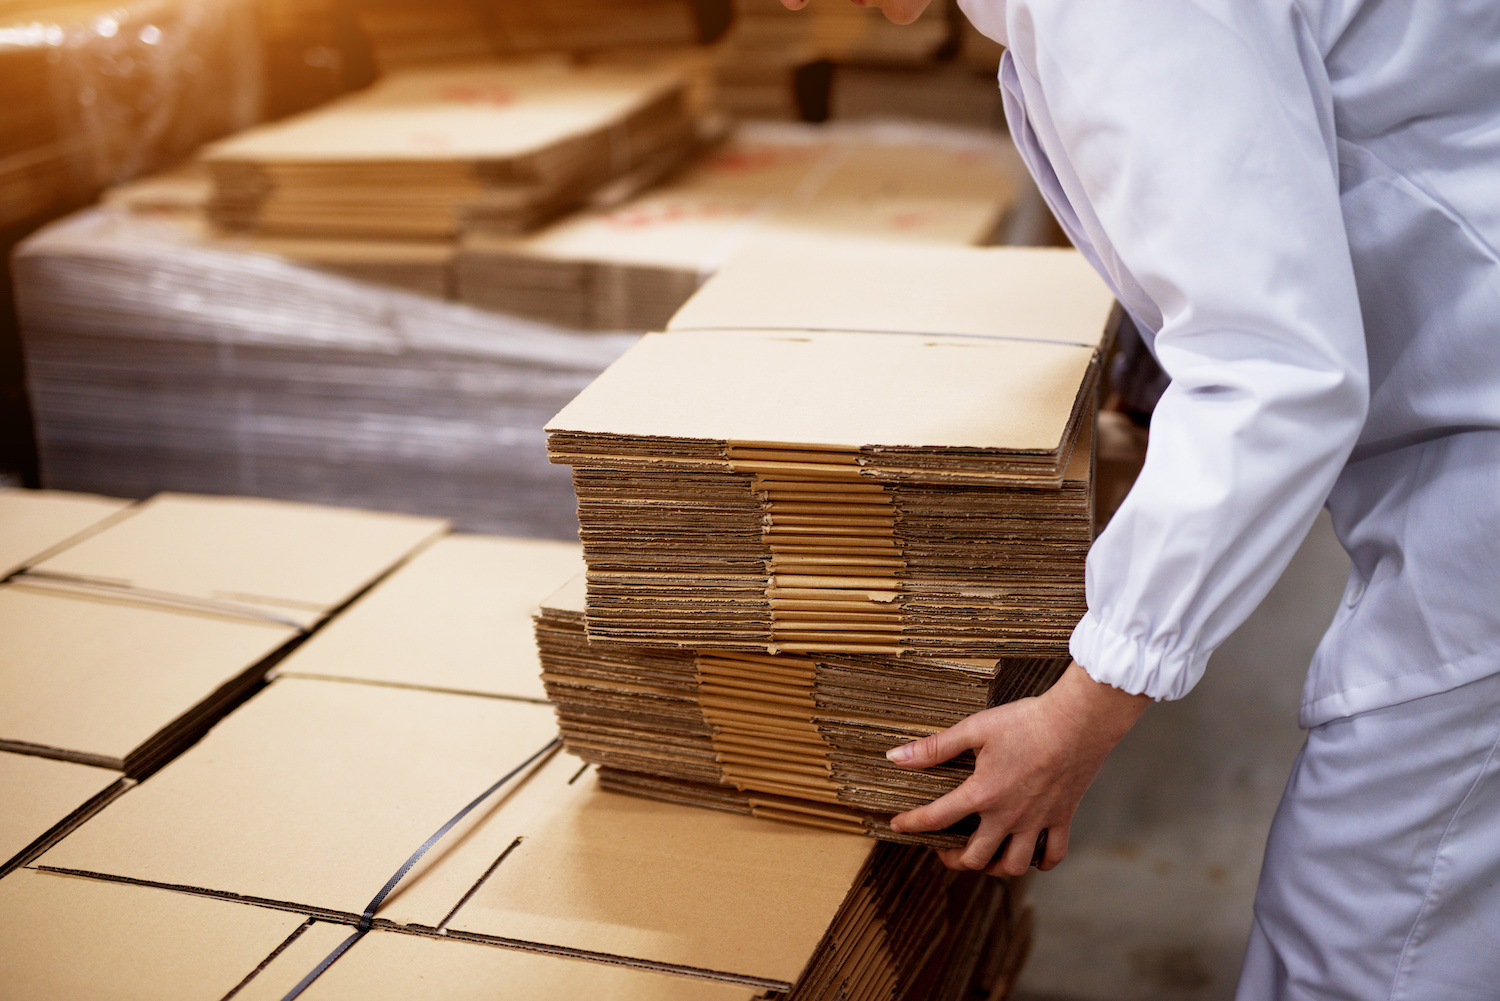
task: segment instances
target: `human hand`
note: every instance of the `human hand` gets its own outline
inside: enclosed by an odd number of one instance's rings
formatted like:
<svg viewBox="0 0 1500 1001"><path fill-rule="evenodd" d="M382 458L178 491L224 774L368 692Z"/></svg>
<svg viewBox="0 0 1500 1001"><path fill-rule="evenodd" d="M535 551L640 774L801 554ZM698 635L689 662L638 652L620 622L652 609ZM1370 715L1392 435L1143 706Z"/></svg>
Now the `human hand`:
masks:
<svg viewBox="0 0 1500 1001"><path fill-rule="evenodd" d="M1055 867L1067 854L1070 824L1079 802L1110 752L1145 710L1151 699L1096 682L1075 661L1053 687L1041 696L1019 700L973 714L947 730L891 750L886 756L898 766L915 769L933 767L967 750L975 751L976 771L955 790L924 806L898 815L891 821L892 830L908 833L941 830L972 814L980 815L980 825L965 847L939 851L943 863L953 869L981 870L989 874L1020 876L1028 869L1040 833L1048 831L1045 855L1038 867L1044 871ZM1010 840L1001 856L995 854L1008 836Z"/></svg>
<svg viewBox="0 0 1500 1001"><path fill-rule="evenodd" d="M853 0L859 6L871 6L880 8L887 18L894 23L903 25L913 23L924 11L932 0ZM809 0L782 0L783 6L790 10L800 10L807 6Z"/></svg>

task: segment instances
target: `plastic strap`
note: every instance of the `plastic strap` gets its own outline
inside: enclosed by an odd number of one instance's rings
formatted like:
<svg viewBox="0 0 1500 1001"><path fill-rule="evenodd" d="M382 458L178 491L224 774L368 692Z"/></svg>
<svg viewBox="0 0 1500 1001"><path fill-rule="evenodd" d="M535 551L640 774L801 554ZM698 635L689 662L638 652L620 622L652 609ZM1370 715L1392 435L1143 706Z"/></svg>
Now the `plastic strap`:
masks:
<svg viewBox="0 0 1500 1001"><path fill-rule="evenodd" d="M353 933L342 942L283 997L282 1001L293 1001L340 957L372 928L375 913L396 886L432 847L468 815L496 792L537 761L562 745L561 736L554 738L503 776L451 818L422 844L390 878L366 906Z"/></svg>

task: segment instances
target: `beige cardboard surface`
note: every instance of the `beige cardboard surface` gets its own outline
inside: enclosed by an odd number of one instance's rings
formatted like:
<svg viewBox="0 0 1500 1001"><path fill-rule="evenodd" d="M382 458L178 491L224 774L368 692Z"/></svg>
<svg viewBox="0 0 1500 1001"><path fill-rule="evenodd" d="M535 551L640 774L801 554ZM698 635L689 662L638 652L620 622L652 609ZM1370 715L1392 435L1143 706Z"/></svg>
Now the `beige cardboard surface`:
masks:
<svg viewBox="0 0 1500 1001"><path fill-rule="evenodd" d="M448 924L450 929L790 982L799 976L874 847L869 840L825 831L766 823L731 814L692 809L601 792L591 770L569 785L555 786L550 810Z"/></svg>
<svg viewBox="0 0 1500 1001"><path fill-rule="evenodd" d="M334 159L373 162L505 158L528 153L605 126L681 82L675 74L643 70L497 64L407 71L384 78L372 87L305 114L249 130L212 146L205 155L208 160L302 161Z"/></svg>
<svg viewBox="0 0 1500 1001"><path fill-rule="evenodd" d="M703 285L670 322L669 330L722 329L832 330L987 336L1098 346L1113 306L1113 295L1080 254L1073 250L1038 248L977 248L904 245L892 248L859 240L809 237L805 246L792 249L775 243L751 244Z"/></svg>
<svg viewBox="0 0 1500 1001"><path fill-rule="evenodd" d="M297 634L289 627L242 618L232 618L85 596L68 596L31 589L22 583L0 585L0 714L0 740L25 743L123 768L123 760L140 745Z"/></svg>
<svg viewBox="0 0 1500 1001"><path fill-rule="evenodd" d="M468 802L552 738L556 729L550 707L530 703L379 686L291 678L277 681L215 727L204 739L41 858L41 864L284 902L315 910L357 915L415 849ZM411 919L435 926L493 859L493 854L476 862L476 871L451 874L454 888ZM407 884L418 884L487 812L482 810L414 868Z"/></svg>
<svg viewBox="0 0 1500 1001"><path fill-rule="evenodd" d="M548 431L858 447L869 445L1045 450L1058 448L1095 349L1064 344L957 337L728 330L697 334L647 334L547 424Z"/></svg>
<svg viewBox="0 0 1500 1001"><path fill-rule="evenodd" d="M260 499L163 494L146 501L128 518L37 565L36 570L192 597L263 607L307 626L315 622L414 550L443 531L444 522L434 519Z"/></svg>
<svg viewBox="0 0 1500 1001"><path fill-rule="evenodd" d="M543 1001L749 1001L759 993L746 987L592 961L539 954L512 949L376 931L362 938L302 994L304 1001L369 1001L376 998L423 999L427 1001L459 1001L495 997ZM315 924L236 997L236 1001L277 1001L348 934L348 927Z"/></svg>
<svg viewBox="0 0 1500 1001"><path fill-rule="evenodd" d="M13 999L73 1001L102 998L112 1001L220 1001L305 920L299 915L163 890L21 869L0 881L0 994Z"/></svg>
<svg viewBox="0 0 1500 1001"><path fill-rule="evenodd" d="M122 775L111 770L24 754L0 752L0 861L0 872L8 861L91 800L119 782Z"/></svg>
<svg viewBox="0 0 1500 1001"><path fill-rule="evenodd" d="M542 599L579 569L581 548L573 543L480 536L450 535L430 546L360 599L280 666L279 674L336 677L544 700L530 617Z"/></svg>
<svg viewBox="0 0 1500 1001"><path fill-rule="evenodd" d="M104 521L130 505L129 501L67 492L0 488L0 578L46 555L51 550Z"/></svg>

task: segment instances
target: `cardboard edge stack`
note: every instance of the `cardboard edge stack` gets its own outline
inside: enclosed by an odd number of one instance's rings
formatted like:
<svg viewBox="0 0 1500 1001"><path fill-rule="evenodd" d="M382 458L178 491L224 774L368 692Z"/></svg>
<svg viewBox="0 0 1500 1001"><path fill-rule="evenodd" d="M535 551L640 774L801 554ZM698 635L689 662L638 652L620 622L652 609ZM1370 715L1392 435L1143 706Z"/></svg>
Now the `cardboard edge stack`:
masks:
<svg viewBox="0 0 1500 1001"><path fill-rule="evenodd" d="M892 835L888 818L953 789L973 770L971 755L917 774L890 766L883 752L995 704L1044 692L1068 665L1067 638L1083 607L1083 564L1092 536L1093 434L1100 364L1119 316L1111 295L1076 251L887 247L831 244L807 256L747 251L710 280L661 334L648 335L548 425L552 460L573 466L587 574L544 604L536 622L545 678L570 750L598 765L609 788L873 836L946 846L963 842L965 826L930 835Z"/></svg>

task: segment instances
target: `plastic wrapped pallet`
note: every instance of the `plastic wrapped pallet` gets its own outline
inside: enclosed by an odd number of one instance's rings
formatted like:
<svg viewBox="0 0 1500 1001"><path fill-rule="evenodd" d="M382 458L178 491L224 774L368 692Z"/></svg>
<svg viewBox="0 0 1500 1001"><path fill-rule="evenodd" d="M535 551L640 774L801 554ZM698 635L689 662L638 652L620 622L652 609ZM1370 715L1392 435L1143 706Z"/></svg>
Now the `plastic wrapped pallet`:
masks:
<svg viewBox="0 0 1500 1001"><path fill-rule="evenodd" d="M445 516L462 528L571 539L576 529L567 472L548 465L542 424L636 339L631 334L582 333L496 315L406 292L382 289L262 254L212 248L170 223L91 209L44 229L21 246L15 262L27 366L45 483L131 498L169 490L276 497Z"/></svg>
<svg viewBox="0 0 1500 1001"><path fill-rule="evenodd" d="M252 0L124 0L66 3L23 0L0 7L0 77L8 98L0 112L0 227L82 203L101 188L174 160L204 141L253 123L260 110L261 65Z"/></svg>

